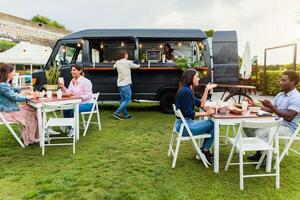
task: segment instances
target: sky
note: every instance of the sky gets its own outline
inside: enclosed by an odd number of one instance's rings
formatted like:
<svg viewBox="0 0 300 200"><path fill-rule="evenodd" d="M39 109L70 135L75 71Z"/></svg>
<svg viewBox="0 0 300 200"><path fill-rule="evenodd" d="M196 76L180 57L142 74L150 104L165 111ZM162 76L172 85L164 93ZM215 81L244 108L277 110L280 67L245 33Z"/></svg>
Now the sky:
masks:
<svg viewBox="0 0 300 200"><path fill-rule="evenodd" d="M259 63L263 65L264 49L267 48L287 44L293 42L300 42L300 22L296 23L300 18L300 0L153 0L149 1L141 0L86 0L82 1L68 0L0 0L0 12L2 12L24 18L29 19L38 14L54 19L66 26L69 30L76 31L91 28L193 28L205 30L211 29L218 30L236 30L238 35L239 56L243 55L244 47L247 41L250 42L251 56L259 55ZM267 60L267 64L273 64L292 63L293 48L286 48L279 50L272 50L268 55ZM299 63L300 59L300 49L298 48L297 62Z"/></svg>

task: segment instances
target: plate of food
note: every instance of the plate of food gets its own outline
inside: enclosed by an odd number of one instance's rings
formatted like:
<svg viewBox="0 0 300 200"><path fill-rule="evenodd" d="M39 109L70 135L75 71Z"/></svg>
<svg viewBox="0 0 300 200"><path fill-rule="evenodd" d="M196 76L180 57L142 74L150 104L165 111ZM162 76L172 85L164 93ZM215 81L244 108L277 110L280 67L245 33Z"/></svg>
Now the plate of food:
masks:
<svg viewBox="0 0 300 200"><path fill-rule="evenodd" d="M73 95L73 93L67 93L63 92L62 95L62 97L69 97ZM52 93L54 94L52 95L57 96L57 92L56 91Z"/></svg>
<svg viewBox="0 0 300 200"><path fill-rule="evenodd" d="M234 106L230 108L229 107L229 111L232 113L237 114L242 114L243 110Z"/></svg>
<svg viewBox="0 0 300 200"><path fill-rule="evenodd" d="M253 107L249 107L249 111L252 113L258 113L259 110L261 110L261 108L257 106L251 106Z"/></svg>

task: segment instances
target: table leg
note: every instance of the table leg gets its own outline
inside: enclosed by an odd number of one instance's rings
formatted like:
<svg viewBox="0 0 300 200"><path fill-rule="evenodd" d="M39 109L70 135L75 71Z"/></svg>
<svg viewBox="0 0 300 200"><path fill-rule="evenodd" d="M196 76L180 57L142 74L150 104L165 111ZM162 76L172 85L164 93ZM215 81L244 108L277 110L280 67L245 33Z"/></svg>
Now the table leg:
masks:
<svg viewBox="0 0 300 200"><path fill-rule="evenodd" d="M76 125L75 130L76 128L75 134L76 132L76 139L79 140L79 134L80 136L79 130L80 132L79 125L79 105L78 102L75 106L74 115L75 115Z"/></svg>
<svg viewBox="0 0 300 200"><path fill-rule="evenodd" d="M214 122L214 172L217 173L219 172L219 121L216 119Z"/></svg>
<svg viewBox="0 0 300 200"><path fill-rule="evenodd" d="M40 144L40 146L41 148L44 140L43 128L43 126L42 122L43 124L42 115L42 108L40 107L38 107L37 110L38 126L39 138Z"/></svg>

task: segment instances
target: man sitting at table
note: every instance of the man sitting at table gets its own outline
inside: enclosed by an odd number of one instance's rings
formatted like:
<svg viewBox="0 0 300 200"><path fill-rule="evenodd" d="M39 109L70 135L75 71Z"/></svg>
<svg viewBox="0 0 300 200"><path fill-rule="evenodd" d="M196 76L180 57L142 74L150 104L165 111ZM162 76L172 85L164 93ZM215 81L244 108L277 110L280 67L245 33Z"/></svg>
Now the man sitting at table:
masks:
<svg viewBox="0 0 300 200"><path fill-rule="evenodd" d="M285 136L291 136L298 127L298 123L300 119L300 95L296 87L299 81L299 75L293 70L286 70L282 75L280 79L280 84L279 82L281 92L276 96L273 103L271 101L267 100L262 101L263 106L262 110L272 113L274 113L279 117L283 118L283 122L280 127L278 134ZM267 141L268 139L268 135L269 129L253 129L245 128L244 131L246 135L250 137L257 136ZM251 160L258 161L262 155L260 151L258 151L253 155L249 156L248 159Z"/></svg>

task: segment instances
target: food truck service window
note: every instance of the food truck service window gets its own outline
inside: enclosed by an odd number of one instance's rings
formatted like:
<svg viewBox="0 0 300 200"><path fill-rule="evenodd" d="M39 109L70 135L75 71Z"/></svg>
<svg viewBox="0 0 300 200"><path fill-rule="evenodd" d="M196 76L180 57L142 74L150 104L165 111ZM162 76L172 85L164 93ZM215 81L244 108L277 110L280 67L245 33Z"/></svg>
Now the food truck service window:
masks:
<svg viewBox="0 0 300 200"><path fill-rule="evenodd" d="M188 62L191 63L197 62L202 60L201 52L198 45L200 41L180 41L182 40L174 41L152 41L140 40L139 43L139 58L142 64L143 63L148 61L155 62L168 63L172 62L175 63L176 58L178 58L182 57L187 58ZM162 56L166 53L164 49L164 44L169 44L172 50L172 54L175 58L171 60L167 60ZM158 55L160 51L160 56L158 56Z"/></svg>
<svg viewBox="0 0 300 200"><path fill-rule="evenodd" d="M113 39L115 40L90 40L89 43L90 48L91 62L94 63L113 64L118 60L118 56L121 50L125 50L128 54L129 58L127 59L133 60L134 58L135 43L133 41L129 40Z"/></svg>

